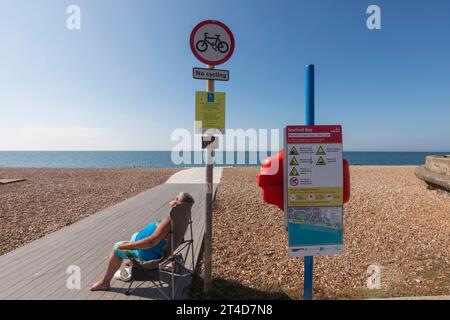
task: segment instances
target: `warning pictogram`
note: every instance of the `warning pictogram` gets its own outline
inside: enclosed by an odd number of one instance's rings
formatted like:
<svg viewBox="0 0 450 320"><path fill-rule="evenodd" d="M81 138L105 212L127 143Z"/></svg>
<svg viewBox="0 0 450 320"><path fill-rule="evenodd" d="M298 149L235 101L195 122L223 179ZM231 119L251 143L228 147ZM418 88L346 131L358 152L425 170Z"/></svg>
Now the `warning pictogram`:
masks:
<svg viewBox="0 0 450 320"><path fill-rule="evenodd" d="M299 155L299 154L296 148L294 147L296 146L293 146L289 154L290 155Z"/></svg>
<svg viewBox="0 0 450 320"><path fill-rule="evenodd" d="M326 163L324 159L323 160L322 156L320 156L316 164L317 165L326 165Z"/></svg>
<svg viewBox="0 0 450 320"><path fill-rule="evenodd" d="M293 157L290 162L291 167L292 166L296 166L299 165L299 164L296 158L294 157Z"/></svg>
<svg viewBox="0 0 450 320"><path fill-rule="evenodd" d="M299 174L295 167L294 166L290 172L290 176L299 176Z"/></svg>
<svg viewBox="0 0 450 320"><path fill-rule="evenodd" d="M316 155L324 155L326 154L322 146L319 146L318 151L317 149Z"/></svg>
<svg viewBox="0 0 450 320"><path fill-rule="evenodd" d="M293 186L297 186L299 183L299 179L296 177L292 177L290 180L290 184Z"/></svg>

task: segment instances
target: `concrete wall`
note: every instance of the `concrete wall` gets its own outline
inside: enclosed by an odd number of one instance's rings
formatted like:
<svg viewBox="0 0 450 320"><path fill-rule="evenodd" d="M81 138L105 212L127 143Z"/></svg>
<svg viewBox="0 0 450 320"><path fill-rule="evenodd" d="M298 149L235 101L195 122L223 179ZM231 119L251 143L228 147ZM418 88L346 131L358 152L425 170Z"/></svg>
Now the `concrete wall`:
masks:
<svg viewBox="0 0 450 320"><path fill-rule="evenodd" d="M442 156L427 156L426 159L425 168L437 174L447 175L450 176L450 155L446 156L448 157Z"/></svg>

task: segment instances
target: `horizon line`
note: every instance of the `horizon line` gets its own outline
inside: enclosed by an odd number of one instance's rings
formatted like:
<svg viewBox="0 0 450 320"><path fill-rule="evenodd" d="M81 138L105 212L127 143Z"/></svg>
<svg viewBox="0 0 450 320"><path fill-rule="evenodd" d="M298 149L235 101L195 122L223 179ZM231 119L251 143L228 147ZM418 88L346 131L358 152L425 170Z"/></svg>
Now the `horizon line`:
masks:
<svg viewBox="0 0 450 320"><path fill-rule="evenodd" d="M171 150L0 150L0 152L203 152L204 149L200 150L179 150L175 151ZM410 152L433 153L449 153L450 155L450 150L441 151L433 150L405 150L401 151L389 150L343 150L343 152L391 152L406 153ZM259 151L239 150L222 150L220 151L216 150L216 152L253 152L257 153L266 152L271 152L266 150ZM272 152L278 152L277 150Z"/></svg>

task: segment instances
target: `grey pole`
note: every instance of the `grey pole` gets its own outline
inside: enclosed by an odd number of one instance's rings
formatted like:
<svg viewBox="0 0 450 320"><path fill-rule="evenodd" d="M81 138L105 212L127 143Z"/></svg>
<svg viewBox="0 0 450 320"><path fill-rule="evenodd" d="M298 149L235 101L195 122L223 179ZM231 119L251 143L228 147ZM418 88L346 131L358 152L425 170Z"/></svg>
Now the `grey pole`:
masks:
<svg viewBox="0 0 450 320"><path fill-rule="evenodd" d="M206 148L206 202L205 214L206 218L205 223L204 248L204 260L205 264L204 273L204 289L206 297L210 297L211 293L212 285L212 204L213 182L213 169L214 149L210 143ZM214 80L207 80L206 89L207 93L214 93L215 90L214 85ZM214 69L214 66L208 65L207 68L210 69ZM210 137L206 139L213 139Z"/></svg>

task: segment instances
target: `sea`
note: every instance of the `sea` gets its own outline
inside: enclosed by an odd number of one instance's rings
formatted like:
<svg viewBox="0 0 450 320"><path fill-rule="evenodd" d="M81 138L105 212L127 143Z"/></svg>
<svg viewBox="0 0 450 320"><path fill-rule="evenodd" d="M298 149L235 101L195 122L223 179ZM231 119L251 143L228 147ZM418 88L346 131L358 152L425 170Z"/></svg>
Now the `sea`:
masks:
<svg viewBox="0 0 450 320"><path fill-rule="evenodd" d="M25 168L164 168L204 166L203 152L199 152L143 151L0 151L0 167ZM350 165L400 166L407 165L415 166L424 164L427 155L450 155L450 152L352 152L344 152L344 157L349 161ZM215 158L217 166L257 166L271 153L263 152L250 152L216 152Z"/></svg>

